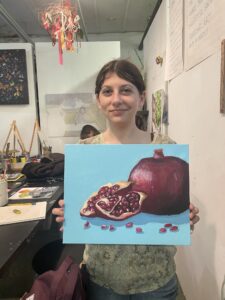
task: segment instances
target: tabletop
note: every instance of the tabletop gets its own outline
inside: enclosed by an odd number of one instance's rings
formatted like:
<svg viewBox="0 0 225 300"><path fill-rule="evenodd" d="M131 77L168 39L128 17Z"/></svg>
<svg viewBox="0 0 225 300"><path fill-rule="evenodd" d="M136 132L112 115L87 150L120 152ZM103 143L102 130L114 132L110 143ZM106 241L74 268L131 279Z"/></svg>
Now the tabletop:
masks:
<svg viewBox="0 0 225 300"><path fill-rule="evenodd" d="M0 228L0 276L4 269L13 259L22 247L26 245L26 244L32 236L35 231L40 227L46 219L39 220L25 222L21 223L17 223L6 225L1 225ZM59 187L50 199L46 199L47 205L46 218L50 215L52 208L63 195L63 182L51 182L45 181L45 186L59 186ZM39 183L28 183L24 184L31 187L36 186L43 186L43 182Z"/></svg>

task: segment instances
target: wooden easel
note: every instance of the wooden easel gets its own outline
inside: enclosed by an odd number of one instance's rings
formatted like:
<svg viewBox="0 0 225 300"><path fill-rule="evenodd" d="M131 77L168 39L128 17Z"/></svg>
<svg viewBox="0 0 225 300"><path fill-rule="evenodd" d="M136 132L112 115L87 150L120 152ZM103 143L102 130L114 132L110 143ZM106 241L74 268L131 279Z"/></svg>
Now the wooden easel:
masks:
<svg viewBox="0 0 225 300"><path fill-rule="evenodd" d="M40 143L41 149L42 147L43 154L45 154L45 152L51 152L51 147L48 147L42 134L41 131L38 120L36 120L34 124L32 135L29 151L29 155L31 152L31 151L33 144L35 133L36 133L38 140Z"/></svg>
<svg viewBox="0 0 225 300"><path fill-rule="evenodd" d="M14 119L10 127L10 129L5 142L3 149L3 153L7 156L9 156L10 153L14 157L16 156L16 152L19 152L19 150L16 150L16 143L17 141L21 149L22 153L22 154L26 154L27 152L24 144L19 131L17 127L16 122ZM11 150L9 149L10 145L9 139L10 139L11 134L13 134L13 149Z"/></svg>

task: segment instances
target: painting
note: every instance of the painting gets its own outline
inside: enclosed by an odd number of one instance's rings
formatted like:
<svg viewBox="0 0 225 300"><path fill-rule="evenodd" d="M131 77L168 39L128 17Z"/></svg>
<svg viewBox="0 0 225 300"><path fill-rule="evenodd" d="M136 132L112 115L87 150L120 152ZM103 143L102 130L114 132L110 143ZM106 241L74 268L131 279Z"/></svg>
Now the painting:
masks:
<svg viewBox="0 0 225 300"><path fill-rule="evenodd" d="M179 245L190 245L189 200L189 164L188 145L159 145L155 144L147 145L85 145L66 145L65 152L65 180L64 184L65 212L65 218L63 238L64 243L111 244Z"/></svg>
<svg viewBox="0 0 225 300"><path fill-rule="evenodd" d="M164 90L162 89L161 89L157 91L152 95L152 112L151 127L151 131L152 135L158 134L162 133L162 124L168 125L168 104L166 95Z"/></svg>
<svg viewBox="0 0 225 300"><path fill-rule="evenodd" d="M12 105L29 104L28 83L27 72L26 57L26 53L25 49L11 49L7 50L0 50L0 105Z"/></svg>
<svg viewBox="0 0 225 300"><path fill-rule="evenodd" d="M89 124L101 131L105 130L105 119L100 112L96 103L95 94L91 93L76 93L72 94L47 94L46 97L47 125L48 123L48 137L80 137L80 132L83 126ZM54 126L57 122L58 126Z"/></svg>

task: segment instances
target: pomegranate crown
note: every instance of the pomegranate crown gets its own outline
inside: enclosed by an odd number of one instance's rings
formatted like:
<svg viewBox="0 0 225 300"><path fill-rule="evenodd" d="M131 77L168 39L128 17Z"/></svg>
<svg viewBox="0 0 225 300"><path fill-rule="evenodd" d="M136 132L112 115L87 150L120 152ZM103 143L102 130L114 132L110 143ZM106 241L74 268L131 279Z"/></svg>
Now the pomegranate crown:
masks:
<svg viewBox="0 0 225 300"><path fill-rule="evenodd" d="M154 158L158 159L159 158L163 158L164 156L163 149L155 149L154 152Z"/></svg>

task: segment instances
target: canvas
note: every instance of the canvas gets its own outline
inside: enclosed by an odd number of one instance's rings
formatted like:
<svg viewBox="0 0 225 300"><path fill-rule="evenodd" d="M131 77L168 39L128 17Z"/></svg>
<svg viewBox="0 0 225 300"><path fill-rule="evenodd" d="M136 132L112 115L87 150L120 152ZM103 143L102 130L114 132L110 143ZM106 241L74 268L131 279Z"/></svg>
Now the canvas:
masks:
<svg viewBox="0 0 225 300"><path fill-rule="evenodd" d="M190 245L189 204L189 166L188 145L155 145L66 145L65 152L65 188L64 192L65 204L65 220L63 238L64 243L113 244Z"/></svg>
<svg viewBox="0 0 225 300"><path fill-rule="evenodd" d="M29 104L28 83L27 73L26 56L26 51L23 49L9 49L7 50L0 50L0 79L1 77L0 84L0 105L25 104Z"/></svg>

